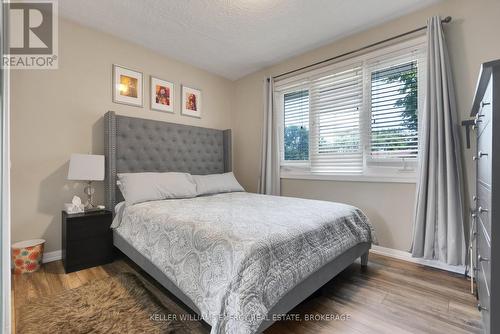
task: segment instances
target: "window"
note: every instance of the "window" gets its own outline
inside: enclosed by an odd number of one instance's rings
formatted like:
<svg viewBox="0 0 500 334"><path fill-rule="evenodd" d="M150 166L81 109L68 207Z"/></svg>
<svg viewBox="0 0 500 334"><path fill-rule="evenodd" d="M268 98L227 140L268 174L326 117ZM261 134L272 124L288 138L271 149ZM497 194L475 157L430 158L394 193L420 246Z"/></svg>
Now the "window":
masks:
<svg viewBox="0 0 500 334"><path fill-rule="evenodd" d="M417 61L413 60L408 62L391 66L371 72L371 130L370 136L371 152L371 159L417 159L418 149L418 66Z"/></svg>
<svg viewBox="0 0 500 334"><path fill-rule="evenodd" d="M284 142L284 159L288 161L305 161L309 160L309 94L308 90L299 90L293 92L284 94Z"/></svg>
<svg viewBox="0 0 500 334"><path fill-rule="evenodd" d="M361 56L317 70L277 82L275 88L277 107L282 114L281 134L282 170L285 174L298 174L374 177L383 176L411 176L418 157L418 112L423 98L424 48L423 39L418 39Z"/></svg>

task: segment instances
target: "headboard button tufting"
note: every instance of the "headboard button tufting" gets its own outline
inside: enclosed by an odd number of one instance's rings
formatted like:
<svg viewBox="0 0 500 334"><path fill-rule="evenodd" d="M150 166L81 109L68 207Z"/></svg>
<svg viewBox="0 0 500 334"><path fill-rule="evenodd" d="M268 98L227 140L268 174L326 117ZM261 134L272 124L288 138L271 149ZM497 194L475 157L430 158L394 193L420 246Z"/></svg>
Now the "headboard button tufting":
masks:
<svg viewBox="0 0 500 334"><path fill-rule="evenodd" d="M203 128L123 116L117 116L112 111L105 115L105 150L107 167L105 184L106 192L106 205L111 209L119 202L124 199L116 186L116 172L138 172L155 171L164 172L169 171L186 172L197 174L222 173L230 166L230 162L225 161L224 157L230 153L225 146L225 140L230 139L230 132L213 129Z"/></svg>

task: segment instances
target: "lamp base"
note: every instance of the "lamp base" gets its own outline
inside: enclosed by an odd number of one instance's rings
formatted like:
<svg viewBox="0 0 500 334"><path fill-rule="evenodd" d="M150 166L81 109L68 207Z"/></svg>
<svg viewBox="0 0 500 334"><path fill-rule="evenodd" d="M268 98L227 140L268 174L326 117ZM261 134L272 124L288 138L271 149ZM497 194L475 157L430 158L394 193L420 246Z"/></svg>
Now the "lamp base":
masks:
<svg viewBox="0 0 500 334"><path fill-rule="evenodd" d="M87 200L84 206L84 210L87 211L92 210L96 208L94 204L93 203L93 196L95 192L95 188L92 187L92 183L93 182L89 181L87 186L84 188L84 192L87 196Z"/></svg>

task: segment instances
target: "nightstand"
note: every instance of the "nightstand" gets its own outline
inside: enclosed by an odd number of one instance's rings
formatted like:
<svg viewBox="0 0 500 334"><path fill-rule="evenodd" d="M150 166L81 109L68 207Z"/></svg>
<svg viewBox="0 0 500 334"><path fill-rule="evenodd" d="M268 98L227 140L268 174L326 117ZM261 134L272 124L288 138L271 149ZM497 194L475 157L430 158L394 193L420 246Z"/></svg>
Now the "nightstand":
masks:
<svg viewBox="0 0 500 334"><path fill-rule="evenodd" d="M112 221L112 212L107 210L101 210L74 214L69 214L64 211L62 213L62 257L63 263L66 273L75 271L108 263L113 261L113 244L112 231L110 228Z"/></svg>

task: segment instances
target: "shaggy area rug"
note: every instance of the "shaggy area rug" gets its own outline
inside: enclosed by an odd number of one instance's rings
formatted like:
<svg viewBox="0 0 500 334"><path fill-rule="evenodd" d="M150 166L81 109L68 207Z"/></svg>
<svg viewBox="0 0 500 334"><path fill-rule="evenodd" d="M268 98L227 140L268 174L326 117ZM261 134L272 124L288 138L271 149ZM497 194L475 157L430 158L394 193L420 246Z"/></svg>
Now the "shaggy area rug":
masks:
<svg viewBox="0 0 500 334"><path fill-rule="evenodd" d="M28 334L49 333L118 333L122 334L135 333L191 333L190 328L184 323L180 321L179 316L165 307L156 296L149 291L141 280L131 273L123 273L111 277L90 282L78 288L68 290L60 294L41 298L32 301L20 309L17 327L18 333Z"/></svg>

